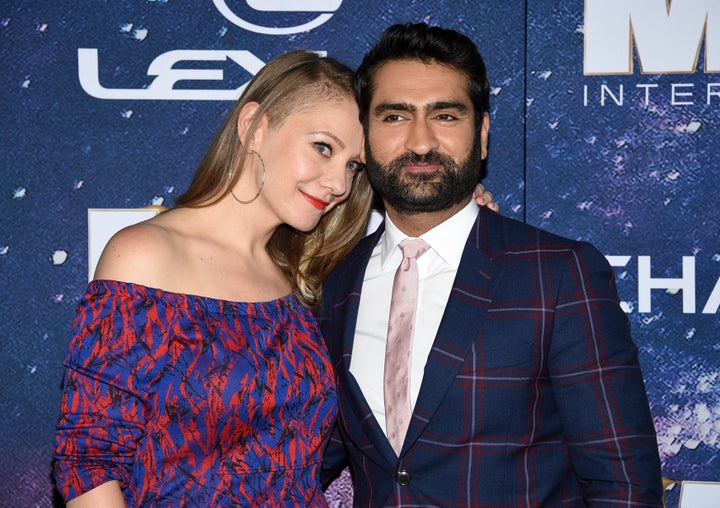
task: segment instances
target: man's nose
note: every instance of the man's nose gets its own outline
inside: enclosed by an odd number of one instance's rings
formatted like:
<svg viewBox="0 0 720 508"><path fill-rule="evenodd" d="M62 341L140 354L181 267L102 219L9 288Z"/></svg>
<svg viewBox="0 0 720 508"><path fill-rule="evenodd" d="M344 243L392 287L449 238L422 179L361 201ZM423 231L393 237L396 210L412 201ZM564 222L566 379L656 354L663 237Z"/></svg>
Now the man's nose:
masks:
<svg viewBox="0 0 720 508"><path fill-rule="evenodd" d="M428 153L437 148L439 143L432 127L424 120L415 120L410 127L406 141L405 146L406 149L420 155Z"/></svg>

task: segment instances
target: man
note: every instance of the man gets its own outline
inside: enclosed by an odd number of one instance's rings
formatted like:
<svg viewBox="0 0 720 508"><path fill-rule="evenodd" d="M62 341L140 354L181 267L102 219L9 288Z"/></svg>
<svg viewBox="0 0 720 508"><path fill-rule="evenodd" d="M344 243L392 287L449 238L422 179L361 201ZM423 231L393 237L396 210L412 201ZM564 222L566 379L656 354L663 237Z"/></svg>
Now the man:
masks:
<svg viewBox="0 0 720 508"><path fill-rule="evenodd" d="M476 206L471 196L487 151L489 88L481 56L469 38L450 30L419 24L391 26L362 62L357 75L357 90L366 139L368 177L386 207L386 222L340 263L326 282L319 320L338 376L340 413L337 430L325 456L326 481L349 462L354 484L354 506L453 506L498 507L661 506L661 478L656 439L637 357L625 314L620 309L611 268L596 249L585 243L563 239ZM402 260L401 271L418 271L417 309L404 312L412 317L412 350L394 356L403 335L393 316L388 339L389 313L395 273ZM411 260L403 259L404 238L422 238L430 248ZM415 291L403 282L407 295Z"/></svg>

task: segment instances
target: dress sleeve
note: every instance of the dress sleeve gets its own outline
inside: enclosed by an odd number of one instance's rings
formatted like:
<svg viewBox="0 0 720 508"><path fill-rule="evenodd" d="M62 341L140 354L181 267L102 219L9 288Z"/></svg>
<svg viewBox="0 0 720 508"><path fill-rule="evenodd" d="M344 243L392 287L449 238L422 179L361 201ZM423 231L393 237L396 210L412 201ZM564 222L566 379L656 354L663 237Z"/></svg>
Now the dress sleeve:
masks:
<svg viewBox="0 0 720 508"><path fill-rule="evenodd" d="M74 498L110 480L119 480L123 489L127 487L131 467L135 459L136 444L142 437L144 424L148 416L147 405L147 377L153 369L154 361L150 346L152 333L148 318L153 303L141 295L127 291L120 283L93 281L81 302L73 326L73 336L64 363L66 367L60 413L54 446L54 474L57 486L66 501Z"/></svg>

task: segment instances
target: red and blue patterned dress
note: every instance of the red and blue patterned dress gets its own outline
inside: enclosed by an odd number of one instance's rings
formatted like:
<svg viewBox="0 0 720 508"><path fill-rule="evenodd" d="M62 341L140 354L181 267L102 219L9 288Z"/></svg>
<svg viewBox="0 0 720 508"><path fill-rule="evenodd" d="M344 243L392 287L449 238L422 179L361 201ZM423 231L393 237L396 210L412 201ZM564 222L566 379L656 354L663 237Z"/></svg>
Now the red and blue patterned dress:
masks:
<svg viewBox="0 0 720 508"><path fill-rule="evenodd" d="M79 307L68 355L61 411L55 443L55 479L60 491L67 501L109 480L119 480L129 506L262 506L327 507L318 481L323 451L338 411L331 363L312 314L292 296L260 303L240 303L168 292L129 283L103 280L91 282Z"/></svg>

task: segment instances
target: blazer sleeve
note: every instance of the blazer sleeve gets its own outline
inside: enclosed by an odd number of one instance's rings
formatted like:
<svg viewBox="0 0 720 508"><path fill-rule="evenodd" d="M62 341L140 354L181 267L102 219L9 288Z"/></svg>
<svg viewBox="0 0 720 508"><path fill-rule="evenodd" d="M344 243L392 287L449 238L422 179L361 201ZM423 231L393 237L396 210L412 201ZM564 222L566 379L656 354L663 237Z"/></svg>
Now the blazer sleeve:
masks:
<svg viewBox="0 0 720 508"><path fill-rule="evenodd" d="M328 443L324 454L321 475L321 483L324 490L338 477L345 467L349 465L347 451L339 434L338 424L336 424L331 437Z"/></svg>
<svg viewBox="0 0 720 508"><path fill-rule="evenodd" d="M337 363L341 354L340 339L332 327L332 304L335 300L335 296L337 288L337 267L323 283L323 304L315 312L315 316L335 369L339 368ZM349 458L341 437L338 423L336 422L324 453L321 474L321 484L324 491L338 476L348 464Z"/></svg>
<svg viewBox="0 0 720 508"><path fill-rule="evenodd" d="M600 252L589 244L581 243L571 251L568 267L563 273L558 288L548 366L573 467L584 492L585 501L592 506L662 506L661 469L656 437L635 345L631 338L628 318L620 307L614 280L614 272Z"/></svg>

